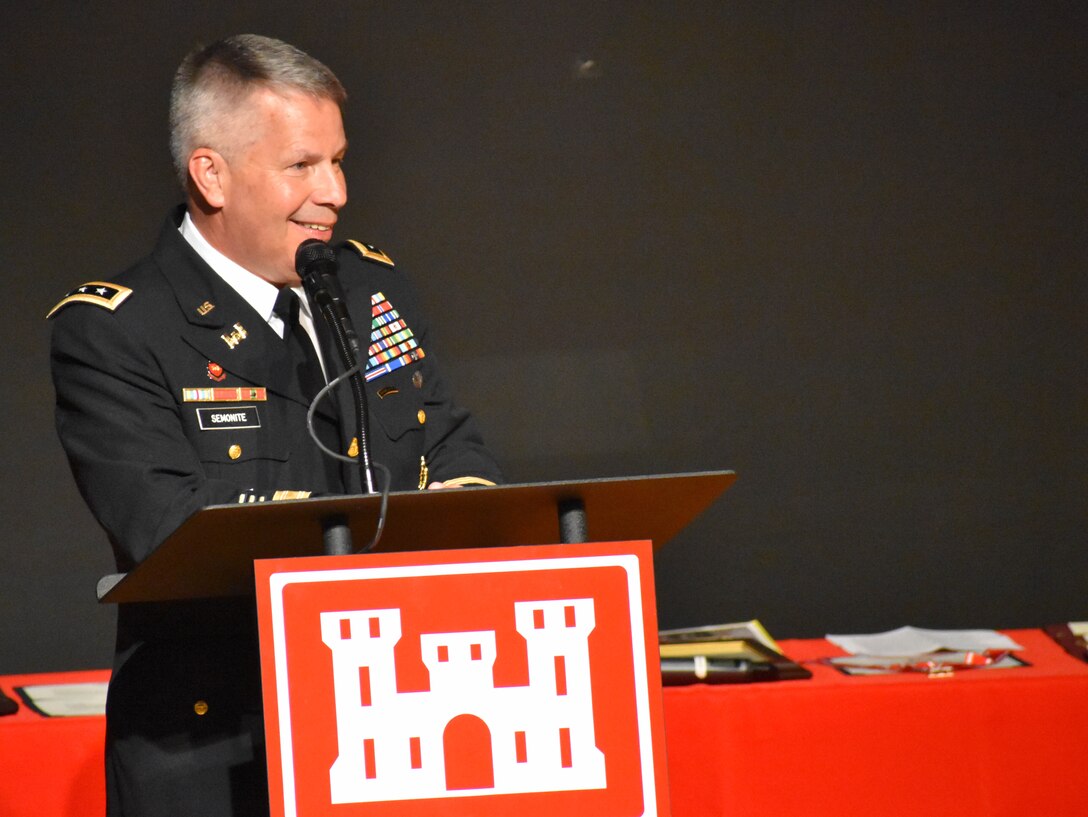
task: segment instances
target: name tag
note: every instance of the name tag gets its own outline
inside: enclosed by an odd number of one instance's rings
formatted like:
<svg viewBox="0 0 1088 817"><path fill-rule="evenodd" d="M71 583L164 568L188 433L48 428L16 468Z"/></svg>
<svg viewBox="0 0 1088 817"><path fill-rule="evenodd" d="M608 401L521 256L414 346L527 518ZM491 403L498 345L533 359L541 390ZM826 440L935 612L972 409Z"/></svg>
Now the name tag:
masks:
<svg viewBox="0 0 1088 817"><path fill-rule="evenodd" d="M198 408L196 412L200 429L205 430L259 428L261 424L259 414L256 406L236 406L234 407Z"/></svg>

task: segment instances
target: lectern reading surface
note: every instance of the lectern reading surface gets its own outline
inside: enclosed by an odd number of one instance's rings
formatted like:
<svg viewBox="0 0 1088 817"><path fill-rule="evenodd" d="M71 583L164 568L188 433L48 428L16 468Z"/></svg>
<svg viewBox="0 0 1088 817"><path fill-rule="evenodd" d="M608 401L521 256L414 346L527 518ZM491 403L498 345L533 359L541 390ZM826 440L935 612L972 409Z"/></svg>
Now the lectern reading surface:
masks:
<svg viewBox="0 0 1088 817"><path fill-rule="evenodd" d="M475 548L560 542L559 507L572 502L584 508L588 536L597 541L650 539L657 549L676 535L736 480L732 471L557 482L390 494L386 527L376 552L445 548ZM98 596L105 604L246 595L253 592L253 561L259 559L322 555L324 523L331 518L344 517L356 543L369 541L378 517L380 496L367 495L208 507L193 516L129 574L105 576L99 583Z"/></svg>

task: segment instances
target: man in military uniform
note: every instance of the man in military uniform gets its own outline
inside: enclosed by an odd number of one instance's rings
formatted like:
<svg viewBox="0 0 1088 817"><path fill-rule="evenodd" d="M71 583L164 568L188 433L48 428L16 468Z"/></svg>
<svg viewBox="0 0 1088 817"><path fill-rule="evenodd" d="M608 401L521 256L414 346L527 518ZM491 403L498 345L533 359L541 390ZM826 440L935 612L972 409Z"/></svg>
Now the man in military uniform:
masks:
<svg viewBox="0 0 1088 817"><path fill-rule="evenodd" d="M82 494L109 536L120 571L131 570L193 513L208 505L359 492L358 470L322 455L305 427L315 364L321 384L343 371L295 271L295 249L308 238L328 241L347 196L342 164L347 145L340 114L345 92L328 68L284 42L243 34L191 53L178 69L171 100L172 153L188 202L169 215L152 254L112 280L87 283L70 292L51 312L58 431ZM107 706L107 795L109 815L235 815L268 814L256 633L251 600L121 606L117 650ZM390 469L392 490L494 483L502 477L468 413L456 406L437 367L412 288L386 255L372 246L351 241L335 246L348 313L363 336L372 459ZM320 403L314 423L319 436L343 455L357 453L352 402L341 398ZM309 370L290 347L308 340Z"/></svg>

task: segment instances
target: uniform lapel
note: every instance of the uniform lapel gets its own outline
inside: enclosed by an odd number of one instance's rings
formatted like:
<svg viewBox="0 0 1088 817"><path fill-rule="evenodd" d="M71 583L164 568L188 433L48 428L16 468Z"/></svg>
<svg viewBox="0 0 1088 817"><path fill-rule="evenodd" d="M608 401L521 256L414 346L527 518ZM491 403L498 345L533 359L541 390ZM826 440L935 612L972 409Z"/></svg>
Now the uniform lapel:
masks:
<svg viewBox="0 0 1088 817"><path fill-rule="evenodd" d="M189 325L182 338L208 360L216 362L229 372L256 386L264 386L271 392L304 405L309 404L300 384L291 376L287 347L262 317L243 298L206 264L178 232L176 219L168 219L154 254Z"/></svg>

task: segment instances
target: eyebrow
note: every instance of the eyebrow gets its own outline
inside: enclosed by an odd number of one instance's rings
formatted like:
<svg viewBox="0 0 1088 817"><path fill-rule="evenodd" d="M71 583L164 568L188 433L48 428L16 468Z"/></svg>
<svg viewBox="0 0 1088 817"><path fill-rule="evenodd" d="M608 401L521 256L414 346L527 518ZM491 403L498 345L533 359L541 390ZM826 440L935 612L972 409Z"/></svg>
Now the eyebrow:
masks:
<svg viewBox="0 0 1088 817"><path fill-rule="evenodd" d="M321 158L321 154L300 147L296 149L289 150L287 155L293 162L302 161L311 162ZM347 140L346 140L339 149L331 154L333 157L342 156L347 152L348 146Z"/></svg>

